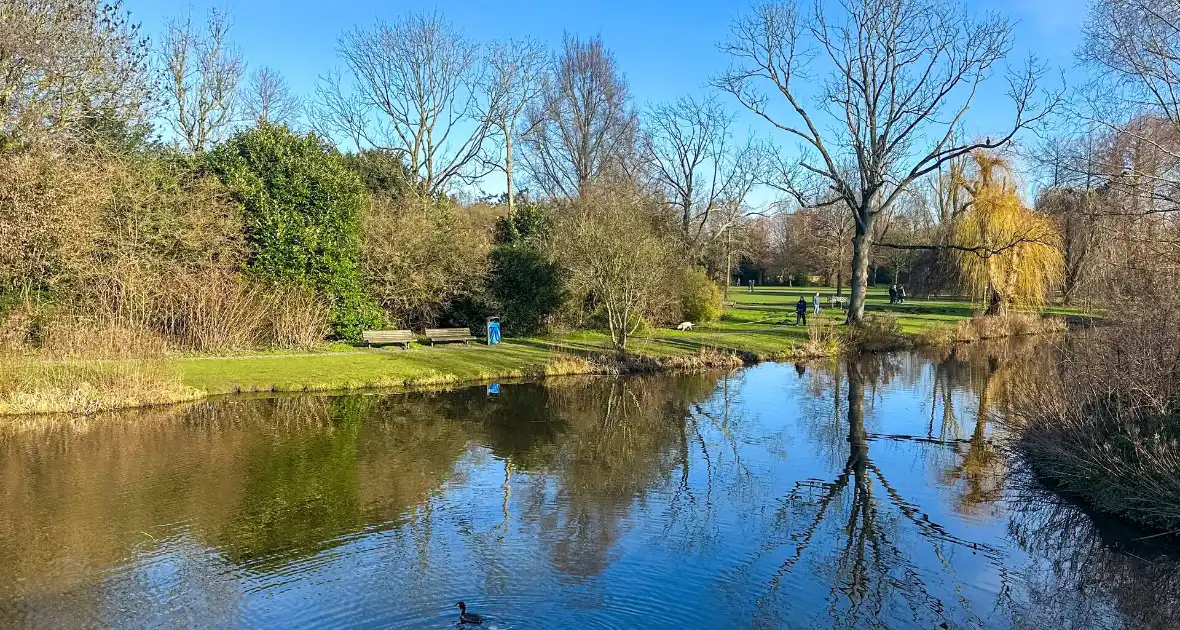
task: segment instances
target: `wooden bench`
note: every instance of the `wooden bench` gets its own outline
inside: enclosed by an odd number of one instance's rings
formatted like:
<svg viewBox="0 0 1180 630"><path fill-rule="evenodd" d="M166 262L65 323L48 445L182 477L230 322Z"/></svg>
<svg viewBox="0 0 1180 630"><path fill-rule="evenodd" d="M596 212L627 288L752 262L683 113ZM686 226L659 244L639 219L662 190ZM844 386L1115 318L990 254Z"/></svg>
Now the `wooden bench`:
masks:
<svg viewBox="0 0 1180 630"><path fill-rule="evenodd" d="M847 308L849 302L849 298L844 296L829 296L829 305L834 307L838 306L842 308Z"/></svg>
<svg viewBox="0 0 1180 630"><path fill-rule="evenodd" d="M436 343L459 342L467 343L472 340L477 339L471 333L470 328L439 328L435 329L427 328L425 331L425 335L429 340L432 346Z"/></svg>
<svg viewBox="0 0 1180 630"><path fill-rule="evenodd" d="M382 330L378 331L362 331L362 338L365 343L371 346L375 344L390 344L401 345L405 350L414 341L413 333L409 330Z"/></svg>

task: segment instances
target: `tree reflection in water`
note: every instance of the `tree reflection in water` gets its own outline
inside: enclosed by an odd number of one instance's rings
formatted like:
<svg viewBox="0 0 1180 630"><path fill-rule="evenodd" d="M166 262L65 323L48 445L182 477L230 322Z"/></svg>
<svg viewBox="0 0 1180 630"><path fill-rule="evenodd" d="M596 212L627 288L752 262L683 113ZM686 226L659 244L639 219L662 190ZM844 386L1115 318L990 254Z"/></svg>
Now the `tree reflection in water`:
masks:
<svg viewBox="0 0 1180 630"><path fill-rule="evenodd" d="M565 625L646 627L671 618L683 627L1045 627L1164 627L1180 613L1180 563L1151 540L1127 546L1138 534L1111 533L1071 506L1049 501L1044 491L1013 493L1011 479L1024 479L992 437L1013 383L1034 373L1020 359L1036 352L977 344L934 355L901 354L795 366L767 365L734 373L576 379L507 386L493 399L482 388L402 395L231 399L16 433L0 424L0 625L116 626L169 621L168 611L184 610L194 625L315 625L320 610L381 627L432 627L453 616L455 600L481 598L481 612L521 612L513 627ZM274 617L233 617L240 610Z"/></svg>
<svg viewBox="0 0 1180 630"><path fill-rule="evenodd" d="M783 581L803 563L814 573L824 573L829 584L826 611L835 627L889 626L892 619L919 627L934 627L966 617L968 622L980 622L965 599L954 603L963 608L962 614L948 615L948 605L938 595L946 590L929 581L929 568L917 565L915 545L926 545L935 558L947 558L956 548L983 555L996 566L1002 566L1002 552L990 546L961 539L934 521L915 504L905 500L870 457L870 437L866 429L866 384L887 383L898 374L898 366L885 356L850 358L844 365L844 380L837 371L828 378L836 393L832 403L839 411L841 382L846 380L846 426L843 440L847 456L834 479L808 479L796 483L783 504L777 522L790 530L787 556L771 577L759 604L757 621L770 628L790 620L793 596L783 593ZM817 436L832 438L836 414L819 414ZM943 559L943 570L953 574L952 564Z"/></svg>
<svg viewBox="0 0 1180 630"><path fill-rule="evenodd" d="M1012 516L1009 523L1009 534L1016 543L1036 559L1022 570L1028 595L1028 603L1013 612L1015 628L1037 629L1048 627L1079 628L1092 627L1167 630L1175 628L1180 615L1180 547L1174 537L1162 537L1134 530L1124 523L1092 518L1078 507L1048 492L1027 477L1018 482L1022 491L1008 503Z"/></svg>

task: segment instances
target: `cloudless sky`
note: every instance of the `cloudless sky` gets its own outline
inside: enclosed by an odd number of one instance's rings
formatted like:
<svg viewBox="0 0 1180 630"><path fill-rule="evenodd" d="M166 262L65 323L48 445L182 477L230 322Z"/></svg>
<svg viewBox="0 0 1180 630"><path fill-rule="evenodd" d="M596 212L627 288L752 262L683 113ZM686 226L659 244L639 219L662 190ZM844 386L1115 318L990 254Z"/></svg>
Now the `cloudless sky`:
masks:
<svg viewBox="0 0 1180 630"><path fill-rule="evenodd" d="M600 35L617 58L630 83L633 96L639 106L689 93L703 94L710 78L727 68L727 57L717 50L717 44L727 38L731 21L751 6L745 1L637 0L444 0L436 3L371 0L338 0L330 3L307 0L200 0L188 5L158 0L126 0L126 7L155 41L168 18L191 9L195 22L212 6L229 8L234 19L233 36L251 67L269 66L280 72L299 95L311 96L318 75L340 65L335 50L338 35L355 26L369 27L379 18L390 22L409 12L437 9L470 37L481 42L524 36L538 38L557 50L564 32L582 36ZM1052 68L1049 79L1060 86L1060 72L1073 77L1073 52L1080 42L1087 0L968 0L972 13L999 12L1015 22L1014 47L1008 63L1018 66L1032 53ZM973 135L998 133L1011 123L1012 105L1003 94L1004 83L994 82L977 99L966 122ZM738 123L762 135L774 132L747 114ZM736 110L740 107L731 97L721 101Z"/></svg>

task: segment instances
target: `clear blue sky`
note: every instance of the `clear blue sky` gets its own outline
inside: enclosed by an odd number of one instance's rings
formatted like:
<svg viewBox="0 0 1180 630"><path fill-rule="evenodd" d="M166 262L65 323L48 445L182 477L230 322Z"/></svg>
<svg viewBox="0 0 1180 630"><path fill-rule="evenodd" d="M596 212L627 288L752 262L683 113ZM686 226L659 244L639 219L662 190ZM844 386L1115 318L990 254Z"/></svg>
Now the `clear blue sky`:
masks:
<svg viewBox="0 0 1180 630"><path fill-rule="evenodd" d="M210 6L229 7L234 18L234 35L251 66L267 65L281 72L300 95L312 94L317 76L338 65L335 50L337 35L356 25L369 26L378 18L393 20L407 12L436 8L478 42L528 35L558 47L564 31L583 36L599 34L616 55L629 80L638 105L702 91L710 77L726 68L726 59L715 45L727 37L730 20L750 6L743 1L557 0L488 0L444 1L434 4L373 0L318 2L307 0L201 0L188 5L199 19ZM1070 71L1086 11L1086 0L969 0L972 12L998 11L1016 22L1015 46L1009 62L1019 65L1030 52L1055 68ZM980 97L970 113L968 126L973 134L982 135L1000 131L1010 120L1011 107L998 84ZM127 7L151 37L159 35L167 18L185 9L185 4L153 0L127 0ZM771 132L748 117L739 119L757 131Z"/></svg>

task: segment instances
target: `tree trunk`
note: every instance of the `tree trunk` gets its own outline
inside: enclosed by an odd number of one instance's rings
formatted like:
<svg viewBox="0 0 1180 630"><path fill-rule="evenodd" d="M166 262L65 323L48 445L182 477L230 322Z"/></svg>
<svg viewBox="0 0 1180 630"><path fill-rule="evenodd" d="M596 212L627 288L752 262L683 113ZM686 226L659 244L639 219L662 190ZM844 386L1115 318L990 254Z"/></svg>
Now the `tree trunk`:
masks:
<svg viewBox="0 0 1180 630"><path fill-rule="evenodd" d="M1002 314L1004 307L1004 302L1002 296L993 287L989 286L988 289L988 305L984 314L986 316L993 316Z"/></svg>
<svg viewBox="0 0 1180 630"><path fill-rule="evenodd" d="M867 286L868 270L868 264L871 253L872 223L876 215L863 208L857 211L861 218L856 221L856 229L853 241L853 252L851 286L851 292L847 320L847 324L857 324L863 321Z"/></svg>
<svg viewBox="0 0 1180 630"><path fill-rule="evenodd" d="M508 215L510 218L515 216L514 195L513 170L512 145L511 134L506 129L505 134L505 167L507 191Z"/></svg>

